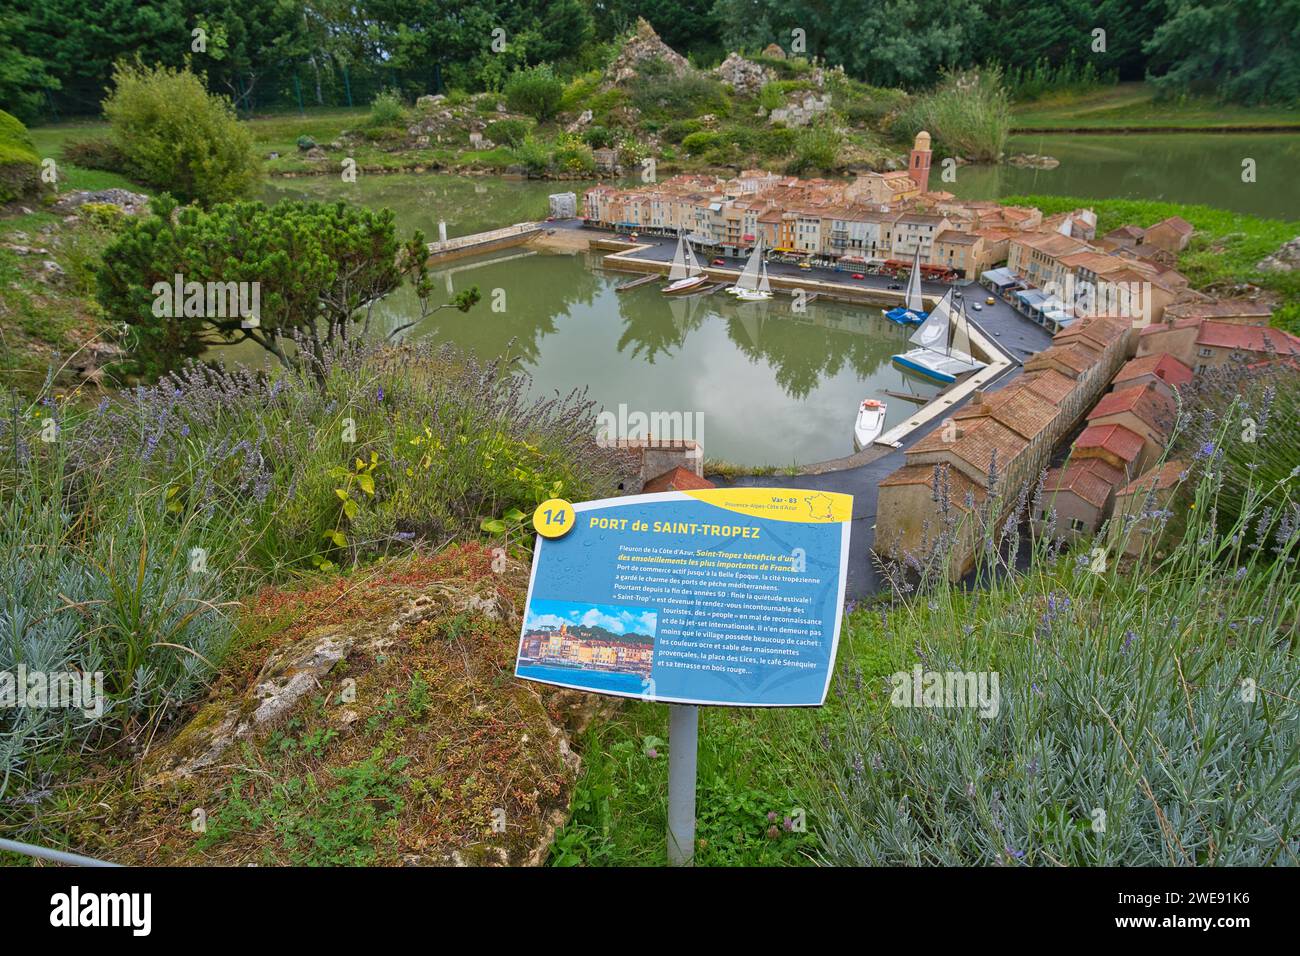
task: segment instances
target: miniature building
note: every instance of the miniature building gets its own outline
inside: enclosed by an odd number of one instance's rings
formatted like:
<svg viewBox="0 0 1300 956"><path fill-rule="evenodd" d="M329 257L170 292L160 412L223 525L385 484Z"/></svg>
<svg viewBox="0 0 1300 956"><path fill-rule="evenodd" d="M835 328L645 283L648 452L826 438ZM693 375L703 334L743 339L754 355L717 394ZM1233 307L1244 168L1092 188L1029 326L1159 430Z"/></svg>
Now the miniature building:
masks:
<svg viewBox="0 0 1300 956"><path fill-rule="evenodd" d="M1160 353L1132 359L1121 368L1112 381L1112 392L1136 385L1154 384L1165 396L1172 399L1174 390L1190 382L1193 378L1192 369L1171 355Z"/></svg>
<svg viewBox="0 0 1300 956"><path fill-rule="evenodd" d="M909 162L908 175L916 185L918 192L925 193L928 189L928 184L932 154L931 145L931 138L928 132L920 131L915 138L914 145L909 155Z"/></svg>
<svg viewBox="0 0 1300 956"><path fill-rule="evenodd" d="M553 194L549 195L549 214L556 219L568 219L577 217L577 203L576 194L571 192Z"/></svg>
<svg viewBox="0 0 1300 956"><path fill-rule="evenodd" d="M1142 241L1144 245L1150 245L1169 252L1176 252L1185 250L1194 231L1190 223L1180 217L1174 216L1161 221L1145 229Z"/></svg>
<svg viewBox="0 0 1300 956"><path fill-rule="evenodd" d="M647 481L641 490L644 494L668 491L680 491L715 488L715 484L707 479L699 476L693 471L678 466Z"/></svg>
<svg viewBox="0 0 1300 956"><path fill-rule="evenodd" d="M1174 512L1177 498L1184 492L1187 465L1179 460L1170 460L1153 468L1115 493L1114 512L1108 531L1109 543L1127 556L1136 556L1146 548L1156 547L1166 534L1176 530L1182 522Z"/></svg>
<svg viewBox="0 0 1300 956"><path fill-rule="evenodd" d="M1116 487L1125 481L1125 473L1101 458L1086 458L1049 470L1044 481L1039 512L1032 517L1036 531L1041 534L1051 532L1056 538L1073 541L1095 533L1109 512Z"/></svg>

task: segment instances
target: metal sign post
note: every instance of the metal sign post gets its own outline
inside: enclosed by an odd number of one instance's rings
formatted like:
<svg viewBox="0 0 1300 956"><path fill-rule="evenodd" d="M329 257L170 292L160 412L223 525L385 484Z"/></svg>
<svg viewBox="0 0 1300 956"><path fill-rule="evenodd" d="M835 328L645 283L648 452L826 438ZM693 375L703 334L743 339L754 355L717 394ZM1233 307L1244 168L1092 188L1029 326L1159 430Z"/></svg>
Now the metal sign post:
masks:
<svg viewBox="0 0 1300 956"><path fill-rule="evenodd" d="M669 864L675 866L693 866L695 840L695 818L698 736L698 707L693 705L669 705L669 775L667 852Z"/></svg>

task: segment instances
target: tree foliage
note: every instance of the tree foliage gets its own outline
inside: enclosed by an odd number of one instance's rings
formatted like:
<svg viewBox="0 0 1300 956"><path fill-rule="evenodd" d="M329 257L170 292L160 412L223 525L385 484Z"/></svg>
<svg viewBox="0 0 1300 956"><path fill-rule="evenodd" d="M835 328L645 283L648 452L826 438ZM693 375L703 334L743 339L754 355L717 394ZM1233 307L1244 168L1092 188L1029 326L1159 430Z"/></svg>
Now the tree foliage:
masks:
<svg viewBox="0 0 1300 956"><path fill-rule="evenodd" d="M228 100L208 93L201 80L189 71L162 67L150 68L137 64L120 63L113 74L115 88L104 102L104 112L111 125L112 142L123 158L127 172L141 183L172 192L182 200L209 204L248 196L261 177L249 132L238 123Z"/></svg>
<svg viewBox="0 0 1300 956"><path fill-rule="evenodd" d="M97 298L110 321L134 326L141 370L152 375L175 369L213 346L251 340L288 365L292 363L291 341L300 334L318 345L329 343L359 317L359 312L400 286L399 249L391 210L376 211L347 204L285 201L269 207L259 202L220 204L207 211L192 207L177 208L175 201L165 197L153 202L152 214L126 223L115 240L106 247L98 277ZM248 327L244 315L215 315L205 299L194 308L170 300L178 275L183 283L258 283L260 306L256 327Z"/></svg>

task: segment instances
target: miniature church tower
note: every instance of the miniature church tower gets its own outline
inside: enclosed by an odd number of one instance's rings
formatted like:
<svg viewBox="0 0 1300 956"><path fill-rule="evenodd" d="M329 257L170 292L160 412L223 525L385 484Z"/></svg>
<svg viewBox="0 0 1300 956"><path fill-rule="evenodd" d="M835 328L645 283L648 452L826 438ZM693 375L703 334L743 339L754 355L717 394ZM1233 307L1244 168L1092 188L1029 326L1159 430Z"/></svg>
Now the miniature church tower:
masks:
<svg viewBox="0 0 1300 956"><path fill-rule="evenodd" d="M919 191L923 193L928 191L928 183L931 160L930 135L925 131L921 131L917 135L909 157L908 175L916 185Z"/></svg>

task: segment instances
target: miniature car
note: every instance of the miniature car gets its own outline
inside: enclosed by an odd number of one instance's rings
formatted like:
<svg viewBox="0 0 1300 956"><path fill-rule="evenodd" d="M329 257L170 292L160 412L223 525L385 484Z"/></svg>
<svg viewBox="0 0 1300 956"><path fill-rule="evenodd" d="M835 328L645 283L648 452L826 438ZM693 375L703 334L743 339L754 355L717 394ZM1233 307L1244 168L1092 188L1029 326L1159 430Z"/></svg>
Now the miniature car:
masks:
<svg viewBox="0 0 1300 956"><path fill-rule="evenodd" d="M892 283L888 285L888 290L900 290L901 286L896 283Z"/></svg>
<svg viewBox="0 0 1300 956"><path fill-rule="evenodd" d="M853 273L850 278L857 280L861 280L865 279L865 275L861 273Z"/></svg>
<svg viewBox="0 0 1300 956"><path fill-rule="evenodd" d="M812 268L811 264L806 261L802 261L798 263L798 268L802 270L809 270Z"/></svg>
<svg viewBox="0 0 1300 956"><path fill-rule="evenodd" d="M991 305L995 305L994 297L990 296L986 298L986 303L984 304Z"/></svg>
<svg viewBox="0 0 1300 956"><path fill-rule="evenodd" d="M726 264L725 260L721 258L716 258L712 260L712 265L721 266Z"/></svg>
<svg viewBox="0 0 1300 956"><path fill-rule="evenodd" d="M973 309L976 311L982 311L983 307L979 302L973 304Z"/></svg>

